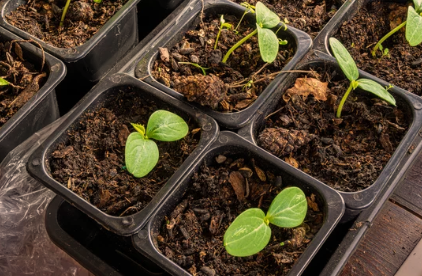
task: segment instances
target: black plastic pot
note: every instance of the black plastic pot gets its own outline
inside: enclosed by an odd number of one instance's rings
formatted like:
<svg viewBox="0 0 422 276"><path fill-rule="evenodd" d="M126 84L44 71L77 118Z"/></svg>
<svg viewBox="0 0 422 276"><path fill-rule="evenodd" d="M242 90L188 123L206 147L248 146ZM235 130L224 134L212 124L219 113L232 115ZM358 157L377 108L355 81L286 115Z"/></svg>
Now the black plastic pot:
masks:
<svg viewBox="0 0 422 276"><path fill-rule="evenodd" d="M0 128L0 162L13 149L24 141L37 131L59 118L59 112L56 97L55 88L66 75L66 67L61 61L48 54L45 54L45 63L44 70L46 70L48 77L45 83L33 97L10 119ZM42 64L42 50L28 43L20 43L24 58L35 65ZM20 38L4 29L0 27L0 39L3 43L5 41L20 40Z"/></svg>
<svg viewBox="0 0 422 276"><path fill-rule="evenodd" d="M35 40L41 44L44 50L64 61L69 68L68 69L76 72L82 77L90 81L95 82L102 78L128 51L138 43L137 7L136 6L140 0L130 0L91 38L87 42L80 46L72 48L58 48L46 43L39 39L15 27L7 22L5 16L27 1L23 0L2 0L0 3L1 14L0 21L0 26L5 28L24 39L31 39Z"/></svg>
<svg viewBox="0 0 422 276"><path fill-rule="evenodd" d="M173 9L177 7L183 0L158 0L158 1L163 8L168 9Z"/></svg>
<svg viewBox="0 0 422 276"><path fill-rule="evenodd" d="M369 187L363 190L355 192L339 192L344 199L346 206L346 211L344 216L342 222L348 221L356 217L363 210L369 207L379 192L387 185L396 185L398 180L396 178L394 183L390 183L391 178L394 173L403 169L398 165L402 159L407 159L411 156L407 151L413 140L418 134L419 129L422 123L422 99L417 96L399 88L395 87L389 90L396 100L398 106L402 108L406 112L409 119L409 129L387 164L376 181ZM275 110L280 98L273 97L267 103L253 119L250 124L239 130L239 135L256 144L256 137L265 124L265 117ZM340 76L343 75L335 59L323 53L316 52L317 58L313 60L300 65L297 69L302 70L306 70L311 69L323 64L332 66L338 70ZM299 73L293 73L280 84L284 92L293 85ZM360 78L366 78L371 79L379 83L383 86L388 86L388 83L360 70ZM303 171L297 170L301 174L305 174Z"/></svg>
<svg viewBox="0 0 422 276"><path fill-rule="evenodd" d="M313 192L317 197L318 202L323 203L324 223L307 248L298 260L288 275L300 275L339 221L344 211L344 202L340 195L335 191L329 187L304 174L298 174L297 171L290 166L232 132L226 131L220 133L219 138L185 175L174 190L158 208L156 212L151 218L145 229L141 230L138 234L133 236L133 241L135 246L140 252L172 275L192 275L164 256L157 248L157 243L156 238L159 233L159 229L162 225L164 216L171 213L181 200L189 185L193 173L198 171L200 167L204 162L209 166L215 163L215 157L221 154L228 156L232 155L249 157L253 157L260 166L264 167L268 170L275 170L283 177L283 182L290 186L298 186L308 195Z"/></svg>
<svg viewBox="0 0 422 276"><path fill-rule="evenodd" d="M73 112L41 146L35 150L29 159L27 166L29 173L48 187L95 220L104 227L109 230L120 235L127 236L137 232L145 225L149 217L164 198L171 192L175 185L185 174L194 161L199 158L211 143L216 139L218 132L218 125L213 119L183 103L181 103L168 95L150 86L124 74L115 74L98 84L78 105ZM160 107L170 107L173 111L186 119L189 118L196 121L201 130L201 137L197 147L167 182L158 192L149 204L142 210L132 215L120 217L108 215L87 201L83 199L62 184L53 179L49 174L46 163L52 153L55 149L58 143L68 140L67 131L80 121L83 114L93 110L106 102L113 101L116 94L121 91L135 91L145 98L154 100Z"/></svg>
<svg viewBox="0 0 422 276"><path fill-rule="evenodd" d="M157 59L159 47L165 47L170 48L182 39L182 38L187 31L195 28L199 23L199 17L202 7L202 1L192 1L177 18L172 27L167 29L166 32L145 47L137 56L138 63L135 72L136 77L167 93L172 96L185 102L188 102L182 94L160 83L153 78L151 74L151 69L155 60ZM276 92L278 86L286 75L282 73L277 76L261 94L255 102L247 108L238 112L226 113L213 110L207 107L203 107L195 103L189 103L199 108L209 115L217 120L222 127L233 129L240 128L246 124L270 95ZM295 46L296 52L294 56L283 69L284 71L292 69L301 58L308 52L312 45L312 39L305 33L290 26L286 31L282 32L283 39L287 39L289 44ZM218 15L224 13L232 14L241 17L246 8L227 0L204 0L204 12L208 14L213 14ZM247 14L248 19L253 22L256 18L251 14Z"/></svg>
<svg viewBox="0 0 422 276"><path fill-rule="evenodd" d="M164 271L152 263L133 248L130 238L119 236L109 232L100 226L86 215L65 201L57 195L48 206L46 211L45 224L48 235L53 242L88 270L96 275L121 276L127 275L160 276L165 276Z"/></svg>

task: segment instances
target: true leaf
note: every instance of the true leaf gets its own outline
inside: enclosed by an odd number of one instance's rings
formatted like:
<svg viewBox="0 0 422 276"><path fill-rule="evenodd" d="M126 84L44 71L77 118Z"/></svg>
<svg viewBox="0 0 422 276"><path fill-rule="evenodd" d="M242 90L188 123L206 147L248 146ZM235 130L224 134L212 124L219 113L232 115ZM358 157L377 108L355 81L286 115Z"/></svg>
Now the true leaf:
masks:
<svg viewBox="0 0 422 276"><path fill-rule="evenodd" d="M265 28L272 28L276 26L277 26L280 21L280 19L276 14L266 7L263 3L259 2L256 5L256 17L257 23L260 27Z"/></svg>
<svg viewBox="0 0 422 276"><path fill-rule="evenodd" d="M180 139L184 137L189 132L189 128L185 121L179 116L175 114L165 110L158 110L151 115L148 122L147 126L147 130L146 134L148 138L152 138L161 141L175 141Z"/></svg>
<svg viewBox="0 0 422 276"><path fill-rule="evenodd" d="M257 253L263 249L269 242L271 235L271 228L264 222L265 214L261 209L255 208L251 208L240 214L232 223L226 231L224 237L224 245L227 251L231 255L241 257L249 256Z"/></svg>
<svg viewBox="0 0 422 276"><path fill-rule="evenodd" d="M258 36L259 47L262 60L265 62L270 63L274 61L277 56L279 45L278 39L274 32L273 31L268 29L262 28L257 24Z"/></svg>
<svg viewBox="0 0 422 276"><path fill-rule="evenodd" d="M396 105L396 101L392 95L382 86L376 82L369 79L359 79L358 82L358 87L377 96L382 99L394 106Z"/></svg>
<svg viewBox="0 0 422 276"><path fill-rule="evenodd" d="M302 190L296 187L289 187L280 192L272 202L267 213L266 217L271 223L280 227L295 227L301 224L306 216L307 210L307 202L306 197Z"/></svg>
<svg viewBox="0 0 422 276"><path fill-rule="evenodd" d="M126 142L125 153L125 161L127 170L136 177L140 178L146 175L154 168L158 161L159 157L159 151L157 146L155 142L151 140L144 138L139 132L134 132L129 135Z"/></svg>
<svg viewBox="0 0 422 276"><path fill-rule="evenodd" d="M359 76L358 68L357 67L353 59L345 47L336 39L332 37L329 40L331 48L336 59L339 64L339 65L343 72L350 81L357 80Z"/></svg>
<svg viewBox="0 0 422 276"><path fill-rule="evenodd" d="M0 86L2 86L9 85L9 82L3 78L0 78Z"/></svg>
<svg viewBox="0 0 422 276"><path fill-rule="evenodd" d="M142 124L138 124L132 123L131 124L134 128L137 131L143 136L145 136L145 128Z"/></svg>
<svg viewBox="0 0 422 276"><path fill-rule="evenodd" d="M414 9L419 13L422 12L422 0L413 0L414 5Z"/></svg>
<svg viewBox="0 0 422 276"><path fill-rule="evenodd" d="M422 41L422 16L417 13L413 7L409 6L408 11L406 27L406 39L409 43L410 46L415 46L419 45Z"/></svg>

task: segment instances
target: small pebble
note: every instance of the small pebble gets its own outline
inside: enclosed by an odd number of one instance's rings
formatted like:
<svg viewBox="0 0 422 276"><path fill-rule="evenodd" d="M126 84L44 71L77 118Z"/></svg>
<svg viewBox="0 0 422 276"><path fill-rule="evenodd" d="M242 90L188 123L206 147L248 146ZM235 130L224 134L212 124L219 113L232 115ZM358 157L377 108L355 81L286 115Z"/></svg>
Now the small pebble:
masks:
<svg viewBox="0 0 422 276"><path fill-rule="evenodd" d="M206 266L202 266L204 267L201 267L200 271L204 273L209 276L215 276L216 274L215 270L208 267Z"/></svg>

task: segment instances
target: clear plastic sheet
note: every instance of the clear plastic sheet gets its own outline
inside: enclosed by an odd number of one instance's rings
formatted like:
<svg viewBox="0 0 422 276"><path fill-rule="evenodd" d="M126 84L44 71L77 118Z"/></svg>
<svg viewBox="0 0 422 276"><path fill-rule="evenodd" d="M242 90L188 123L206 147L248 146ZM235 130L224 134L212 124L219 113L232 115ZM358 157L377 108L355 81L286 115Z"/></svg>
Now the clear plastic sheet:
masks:
<svg viewBox="0 0 422 276"><path fill-rule="evenodd" d="M26 170L26 162L32 153L57 127L65 118L62 118L38 132L11 152L0 165L0 276L42 275L87 276L92 274L82 267L63 251L53 244L49 238L45 228L45 211L50 201L54 198L55 194L37 181L29 176Z"/></svg>

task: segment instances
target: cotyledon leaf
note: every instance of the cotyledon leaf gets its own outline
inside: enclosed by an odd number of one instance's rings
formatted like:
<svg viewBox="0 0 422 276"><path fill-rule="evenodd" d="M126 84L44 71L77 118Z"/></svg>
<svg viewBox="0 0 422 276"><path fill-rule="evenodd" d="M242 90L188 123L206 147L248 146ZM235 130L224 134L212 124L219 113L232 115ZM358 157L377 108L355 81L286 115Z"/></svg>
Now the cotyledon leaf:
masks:
<svg viewBox="0 0 422 276"><path fill-rule="evenodd" d="M422 43L422 16L416 12L414 8L410 6L409 5L408 11L406 27L406 39L409 43L410 46L416 46Z"/></svg>
<svg viewBox="0 0 422 276"><path fill-rule="evenodd" d="M175 141L183 138L189 132L189 128L185 121L179 116L171 112L164 110L156 110L150 117L148 121L147 126L146 134L148 138L152 138L161 141Z"/></svg>
<svg viewBox="0 0 422 276"><path fill-rule="evenodd" d="M153 140L146 139L138 132L134 132L129 135L126 142L125 153L125 162L127 170L136 177L138 178L142 177L146 175L154 168L158 161L159 157L159 152L158 148L156 144Z"/></svg>
<svg viewBox="0 0 422 276"><path fill-rule="evenodd" d="M260 27L265 28L272 28L278 25L280 21L280 19L277 14L273 12L269 9L262 3L261 2L257 2L255 12L256 10L256 17L257 23Z"/></svg>
<svg viewBox="0 0 422 276"><path fill-rule="evenodd" d="M264 62L271 63L276 59L279 48L279 44L278 39L274 32L273 31L268 29L262 28L257 24L259 46L261 57Z"/></svg>
<svg viewBox="0 0 422 276"><path fill-rule="evenodd" d="M241 257L249 256L260 252L269 242L271 235L271 229L264 220L265 216L264 212L258 208L251 208L240 214L232 223L226 231L224 238L224 245L227 251L231 255Z"/></svg>
<svg viewBox="0 0 422 276"><path fill-rule="evenodd" d="M303 221L306 215L307 211L307 202L306 197L302 190L296 187L289 187L280 192L272 202L267 213L266 217L271 223L280 227L287 227L289 228L299 226Z"/></svg>
<svg viewBox="0 0 422 276"><path fill-rule="evenodd" d="M390 104L395 106L396 105L396 101L394 97L382 86L376 82L369 79L360 79L356 82L358 83L358 87L377 96Z"/></svg>
<svg viewBox="0 0 422 276"><path fill-rule="evenodd" d="M339 65L343 72L350 81L357 80L359 76L358 68L357 67L353 59L345 47L335 38L331 37L329 40L331 48L336 59L339 64Z"/></svg>

